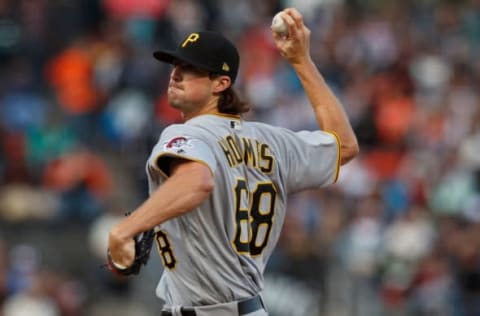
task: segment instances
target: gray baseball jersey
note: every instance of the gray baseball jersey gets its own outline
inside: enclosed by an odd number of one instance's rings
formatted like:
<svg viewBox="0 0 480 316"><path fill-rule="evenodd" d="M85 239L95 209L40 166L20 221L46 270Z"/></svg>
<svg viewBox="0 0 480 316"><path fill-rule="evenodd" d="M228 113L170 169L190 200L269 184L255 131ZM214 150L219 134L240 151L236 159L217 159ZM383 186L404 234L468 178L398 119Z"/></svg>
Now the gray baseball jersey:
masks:
<svg viewBox="0 0 480 316"><path fill-rule="evenodd" d="M146 166L149 180L149 189L152 193L168 176L169 160L176 157L199 162L209 167L216 181L212 194L199 207L184 215L170 220L157 227L157 247L165 268L157 288L157 295L169 305L181 305L192 306L224 303L255 295L263 289L263 272L280 234L285 215L287 195L296 191L324 186L335 182L338 175L340 155L338 139L334 134L321 131L310 132L306 131L297 132L256 122L243 121L238 116L220 115L201 115L181 124L170 126L163 131L149 158Z"/></svg>

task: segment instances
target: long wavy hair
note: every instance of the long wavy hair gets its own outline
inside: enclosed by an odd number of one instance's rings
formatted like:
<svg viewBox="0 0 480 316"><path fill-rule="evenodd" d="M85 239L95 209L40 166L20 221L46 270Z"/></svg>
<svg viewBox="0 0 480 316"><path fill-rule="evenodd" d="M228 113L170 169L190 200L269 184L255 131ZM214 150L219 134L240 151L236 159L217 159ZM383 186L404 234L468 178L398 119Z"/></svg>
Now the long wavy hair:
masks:
<svg viewBox="0 0 480 316"><path fill-rule="evenodd" d="M236 92L231 86L221 93L219 98L217 107L220 113L238 115L248 112L251 109L248 103L240 99L240 98Z"/></svg>
<svg viewBox="0 0 480 316"><path fill-rule="evenodd" d="M246 102L240 99L236 91L230 85L230 87L221 92L219 98L217 106L219 112L226 114L239 115L248 112L250 109L250 105ZM211 78L218 76L218 74L214 74L210 74Z"/></svg>

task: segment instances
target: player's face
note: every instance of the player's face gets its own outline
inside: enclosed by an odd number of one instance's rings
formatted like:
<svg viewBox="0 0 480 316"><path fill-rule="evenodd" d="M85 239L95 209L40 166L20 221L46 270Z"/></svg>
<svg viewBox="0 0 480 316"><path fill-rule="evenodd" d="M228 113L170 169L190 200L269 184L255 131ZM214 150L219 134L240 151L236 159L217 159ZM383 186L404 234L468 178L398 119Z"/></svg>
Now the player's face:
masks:
<svg viewBox="0 0 480 316"><path fill-rule="evenodd" d="M175 63L170 78L168 89L168 101L171 106L184 112L194 110L209 103L209 102L212 97L212 81L209 75L209 72L195 67L186 63Z"/></svg>

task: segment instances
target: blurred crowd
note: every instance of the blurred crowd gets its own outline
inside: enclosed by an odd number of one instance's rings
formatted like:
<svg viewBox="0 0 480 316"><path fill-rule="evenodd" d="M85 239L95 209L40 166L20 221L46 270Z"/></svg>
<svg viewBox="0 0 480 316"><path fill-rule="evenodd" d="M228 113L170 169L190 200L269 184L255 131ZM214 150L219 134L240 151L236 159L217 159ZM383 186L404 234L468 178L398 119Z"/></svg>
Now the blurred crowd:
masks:
<svg viewBox="0 0 480 316"><path fill-rule="evenodd" d="M338 183L326 189L292 195L283 234L269 265L267 288L265 295L272 316L359 315L480 316L480 58L480 0L416 0L394 1L368 0L270 0L266 1L206 0L0 0L0 316L159 315L153 289L161 271L155 257L143 275L132 280L118 279L99 266L104 262L108 227L147 197L144 164L163 127L180 120L179 114L168 106L165 95L170 68L152 59L153 50L175 44L192 30L207 29L222 31L237 44L242 60L236 88L253 107L245 117L297 130L318 128L296 75L275 49L269 27L272 16L283 7L297 7L312 32L311 49L313 60L346 109L362 148L359 157L342 168Z"/></svg>

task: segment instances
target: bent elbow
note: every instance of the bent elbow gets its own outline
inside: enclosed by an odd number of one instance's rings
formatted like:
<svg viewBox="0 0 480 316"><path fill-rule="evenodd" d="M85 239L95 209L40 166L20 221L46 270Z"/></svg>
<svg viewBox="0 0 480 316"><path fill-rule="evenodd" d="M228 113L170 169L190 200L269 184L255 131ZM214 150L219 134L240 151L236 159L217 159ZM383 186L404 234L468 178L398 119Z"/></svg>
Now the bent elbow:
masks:
<svg viewBox="0 0 480 316"><path fill-rule="evenodd" d="M200 185L200 191L203 192L208 195L213 191L214 187L214 179L212 175L211 175L205 179L204 178L202 182Z"/></svg>
<svg viewBox="0 0 480 316"><path fill-rule="evenodd" d="M340 164L343 165L347 163L357 156L360 152L360 148L358 143L356 140L347 146L342 146L341 159Z"/></svg>
<svg viewBox="0 0 480 316"><path fill-rule="evenodd" d="M197 192L201 192L203 195L208 196L213 191L215 183L213 174L211 173L209 169L206 169L202 170L200 175L198 175L197 190Z"/></svg>
<svg viewBox="0 0 480 316"><path fill-rule="evenodd" d="M186 193L185 198L188 202L186 202L187 207L181 213L187 213L196 208L211 196L211 194L214 189L214 178L208 169L208 172L199 172L191 173L189 178L188 189L186 185L184 188Z"/></svg>

